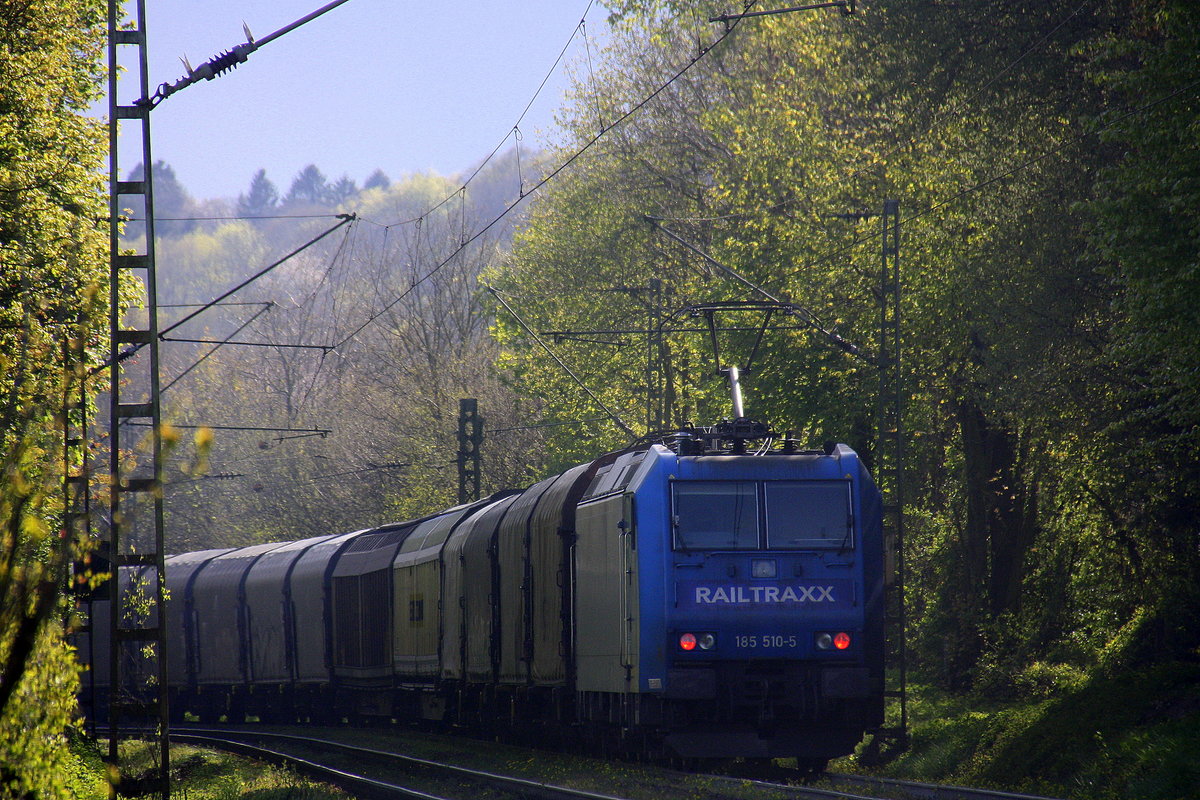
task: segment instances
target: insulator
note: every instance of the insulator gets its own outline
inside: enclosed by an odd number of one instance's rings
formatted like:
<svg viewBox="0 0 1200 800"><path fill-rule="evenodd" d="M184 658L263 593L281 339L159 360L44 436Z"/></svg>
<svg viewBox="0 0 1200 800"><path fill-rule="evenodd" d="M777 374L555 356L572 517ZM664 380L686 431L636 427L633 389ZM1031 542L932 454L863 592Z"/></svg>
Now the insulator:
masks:
<svg viewBox="0 0 1200 800"><path fill-rule="evenodd" d="M241 63L246 60L244 55L238 53L236 49L233 51L228 51L213 59L209 62L212 68L212 75L206 78L210 80L235 68Z"/></svg>
<svg viewBox="0 0 1200 800"><path fill-rule="evenodd" d="M207 62L206 66L211 68L211 74L205 76L208 81L235 68L241 63L246 61L250 53L257 49L257 45L252 42L234 47L231 51L227 51L219 56Z"/></svg>
<svg viewBox="0 0 1200 800"><path fill-rule="evenodd" d="M140 344L139 346L132 347L117 354L114 360L115 363L121 363L130 358L139 352L141 348Z"/></svg>

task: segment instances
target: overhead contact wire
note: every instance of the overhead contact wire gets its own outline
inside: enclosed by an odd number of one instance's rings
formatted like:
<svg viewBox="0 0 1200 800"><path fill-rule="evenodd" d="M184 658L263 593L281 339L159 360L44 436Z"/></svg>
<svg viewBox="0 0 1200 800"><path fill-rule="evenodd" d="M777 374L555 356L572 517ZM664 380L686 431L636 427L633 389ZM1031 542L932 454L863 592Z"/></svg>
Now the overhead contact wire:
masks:
<svg viewBox="0 0 1200 800"><path fill-rule="evenodd" d="M218 343L166 385L162 387L161 392L165 392L172 387L211 356L225 344L230 343L239 333L250 325L262 315L274 308L274 303L265 303L264 306L239 326L227 337L222 341Z"/></svg>
<svg viewBox="0 0 1200 800"><path fill-rule="evenodd" d="M603 137L641 110L692 68L736 29L738 24L736 20L727 26L726 30L708 46L703 48L665 82L644 98L630 107L607 128L593 136L554 169L545 175L523 196L509 205L498 215L476 232L461 246L401 294L369 318L334 347L339 348L386 313L420 285L446 266L461 250L481 237L510 213L528 196L547 184L568 168ZM757 0L751 0L743 6L748 9L753 6Z"/></svg>
<svg viewBox="0 0 1200 800"><path fill-rule="evenodd" d="M632 429L622 418L613 411L589 388L582 381L571 369L525 322L500 295L492 286L485 286L496 300L500 302L509 313L519 324L584 391L605 413L616 424L628 435L636 438L637 434Z"/></svg>
<svg viewBox="0 0 1200 800"><path fill-rule="evenodd" d="M476 168L471 173L456 191L448 195L441 201L428 209L419 216L394 222L386 225L373 220L363 220L388 229L395 226L413 224L426 217L446 204L467 187L494 158L508 141L513 136L559 66L577 35L583 30L586 37L586 18L595 1L589 0L581 19L561 49L557 57L542 79L538 86L517 118L513 126Z"/></svg>

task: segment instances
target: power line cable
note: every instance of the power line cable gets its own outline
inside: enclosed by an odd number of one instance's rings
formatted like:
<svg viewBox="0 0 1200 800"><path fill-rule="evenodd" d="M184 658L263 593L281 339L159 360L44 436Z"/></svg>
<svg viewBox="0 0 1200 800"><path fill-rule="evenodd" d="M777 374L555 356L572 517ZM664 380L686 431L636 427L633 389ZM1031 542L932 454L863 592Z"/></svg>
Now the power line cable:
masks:
<svg viewBox="0 0 1200 800"><path fill-rule="evenodd" d="M719 261L665 227L658 218L647 215L646 219L669 237L747 287L753 292L760 294L772 303L789 306L801 315L810 326L821 333L830 341L847 353L869 360L874 360L858 346L845 339L829 327L815 314L806 307L781 300Z"/></svg>
<svg viewBox="0 0 1200 800"><path fill-rule="evenodd" d="M854 0L831 0L833 1L800 6L750 12L748 11L737 14L723 14L709 17L709 22L722 22L727 24L733 21L755 17L782 15L802 11L817 10L827 8L842 8L847 14L854 13Z"/></svg>
<svg viewBox="0 0 1200 800"><path fill-rule="evenodd" d="M462 191L465 200L465 190L471 183L496 156L507 142L518 132L521 124L559 66L573 42L582 32L586 38L586 19L592 8L595 0L589 0L580 20L561 49L557 57L518 116L512 127L485 158L481 161L455 192L446 196L438 203L424 211L420 216L401 220L388 224L381 223L373 220L363 220L387 229L393 227L417 223L451 201L456 196Z"/></svg>
<svg viewBox="0 0 1200 800"><path fill-rule="evenodd" d="M233 221L256 220L307 219L337 218L342 215L333 213L325 214L285 215L243 215L221 216L191 217L155 217L155 222L178 221ZM144 222L145 218L132 217L126 220L132 222Z"/></svg>
<svg viewBox="0 0 1200 800"><path fill-rule="evenodd" d="M344 255L347 242L351 242L351 234L357 229L352 225L347 228L344 236L317 285L309 295L299 306L303 307L314 300L321 287L326 283L336 266L338 261ZM325 347L315 369L308 387L302 395L297 405L297 413L303 410L308 401L314 394L318 380L323 371L326 361L326 357L333 348ZM333 320L336 320L336 306L337 298L336 294L331 293L331 302L334 307L330 309ZM356 237L353 241L357 241Z"/></svg>
<svg viewBox="0 0 1200 800"><path fill-rule="evenodd" d="M334 349L328 345L321 345L294 343L266 342L238 341L227 338L218 340L214 339L186 338L176 337L164 337L162 341L169 342L199 344L209 344L251 347L317 350L327 353Z"/></svg>
<svg viewBox="0 0 1200 800"><path fill-rule="evenodd" d="M223 307L250 306L264 306L274 304L268 301L236 301L214 304ZM207 303L177 303L175 304L158 304L158 309L171 308L195 308L210 305Z"/></svg>
<svg viewBox="0 0 1200 800"><path fill-rule="evenodd" d="M347 223L352 223L357 219L356 214L336 214L340 221L335 225L299 247L213 300L203 304L186 304L179 307L193 307L197 309L158 333L158 338L163 341L168 341L166 334L211 308L222 305L225 299L323 239ZM92 369L89 374L95 375L111 367L115 363L126 360L138 352L145 344L140 342L117 354L113 355L102 364Z"/></svg>
<svg viewBox="0 0 1200 800"><path fill-rule="evenodd" d="M192 319L268 273L310 247L314 245L343 226L355 222L356 214L337 214L340 221L336 224L291 252L225 292L200 308L184 317L159 333L160 339L173 330L181 326Z"/></svg>
<svg viewBox="0 0 1200 800"><path fill-rule="evenodd" d="M296 305L301 309L314 300L326 282L344 253L348 242L355 229L355 225L351 225L346 228L343 237L316 285L310 291L303 301Z"/></svg>
<svg viewBox="0 0 1200 800"><path fill-rule="evenodd" d="M494 218L473 234L460 246L402 293L365 321L335 345L336 350L367 328L419 286L442 269L469 244L477 240L514 210L525 198L539 190L569 167L609 132L618 127L641 110L685 74L732 33L739 24L736 20L727 26L726 30L709 45L704 47L683 66L670 76L667 80L638 102L630 107L609 126L589 139L556 167L542 177L529 191L510 204ZM744 7L749 10L758 0L747 0Z"/></svg>
<svg viewBox="0 0 1200 800"><path fill-rule="evenodd" d="M212 348L167 384L160 391L165 392L181 380L192 371L198 367L218 350L224 344L228 343L238 334L265 313L274 307L274 303L266 303L261 309L232 332L226 340L219 342Z"/></svg>
<svg viewBox="0 0 1200 800"><path fill-rule="evenodd" d="M514 318L519 324L584 391L605 413L616 424L626 433L635 438L637 434L589 388L582 381L558 355L539 337L498 293L491 286L484 286L494 296Z"/></svg>
<svg viewBox="0 0 1200 800"><path fill-rule="evenodd" d="M366 466L337 472L305 477L301 479L290 479L285 482L267 483L257 483L254 487L254 491L261 491L267 489L312 485L337 478L396 469L402 469L414 466L426 466L440 469L454 464L442 465L437 464L417 465L407 462L397 462L388 464L370 464Z"/></svg>
<svg viewBox="0 0 1200 800"><path fill-rule="evenodd" d="M171 427L181 429L201 429L248 432L289 432L302 433L324 437L334 431L330 429L257 426L242 426L220 425L215 424L209 425L183 424L167 423ZM135 421L128 423L131 427L150 427L151 423Z"/></svg>
<svg viewBox="0 0 1200 800"><path fill-rule="evenodd" d="M598 422L608 421L608 417L598 417L585 419L551 422L485 430L485 434L491 434L541 429L552 427L556 427L587 424Z"/></svg>

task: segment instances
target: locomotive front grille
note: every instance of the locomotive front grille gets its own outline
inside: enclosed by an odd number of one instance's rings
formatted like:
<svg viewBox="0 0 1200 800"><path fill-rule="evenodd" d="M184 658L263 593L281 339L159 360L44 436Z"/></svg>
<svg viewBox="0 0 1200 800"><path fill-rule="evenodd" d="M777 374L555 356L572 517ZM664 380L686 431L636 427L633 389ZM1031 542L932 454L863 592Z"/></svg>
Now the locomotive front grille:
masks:
<svg viewBox="0 0 1200 800"><path fill-rule="evenodd" d="M686 716L693 722L741 722L759 726L776 722L814 719L819 712L820 673L804 664L772 662L768 663L738 664L728 663L673 669L669 677L668 697L687 709Z"/></svg>
<svg viewBox="0 0 1200 800"><path fill-rule="evenodd" d="M816 700L810 671L799 664L764 663L758 664L725 665L729 680L722 683L727 690L721 701L728 711L728 720L741 721L762 725L778 721L789 721L810 718L815 712Z"/></svg>

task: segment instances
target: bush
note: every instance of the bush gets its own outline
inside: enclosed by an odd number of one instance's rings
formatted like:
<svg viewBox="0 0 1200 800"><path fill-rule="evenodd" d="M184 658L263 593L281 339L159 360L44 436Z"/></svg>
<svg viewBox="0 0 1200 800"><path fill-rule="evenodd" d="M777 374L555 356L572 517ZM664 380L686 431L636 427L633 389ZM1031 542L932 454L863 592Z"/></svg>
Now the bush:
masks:
<svg viewBox="0 0 1200 800"><path fill-rule="evenodd" d="M72 749L69 731L76 722L76 693L78 689L78 668L72 649L63 641L61 626L48 623L39 635L25 672L0 716L0 798L35 797L107 797L107 788L100 774L88 766L84 759ZM0 647L6 649L8 641L0 639ZM7 654L0 648L0 658Z"/></svg>

